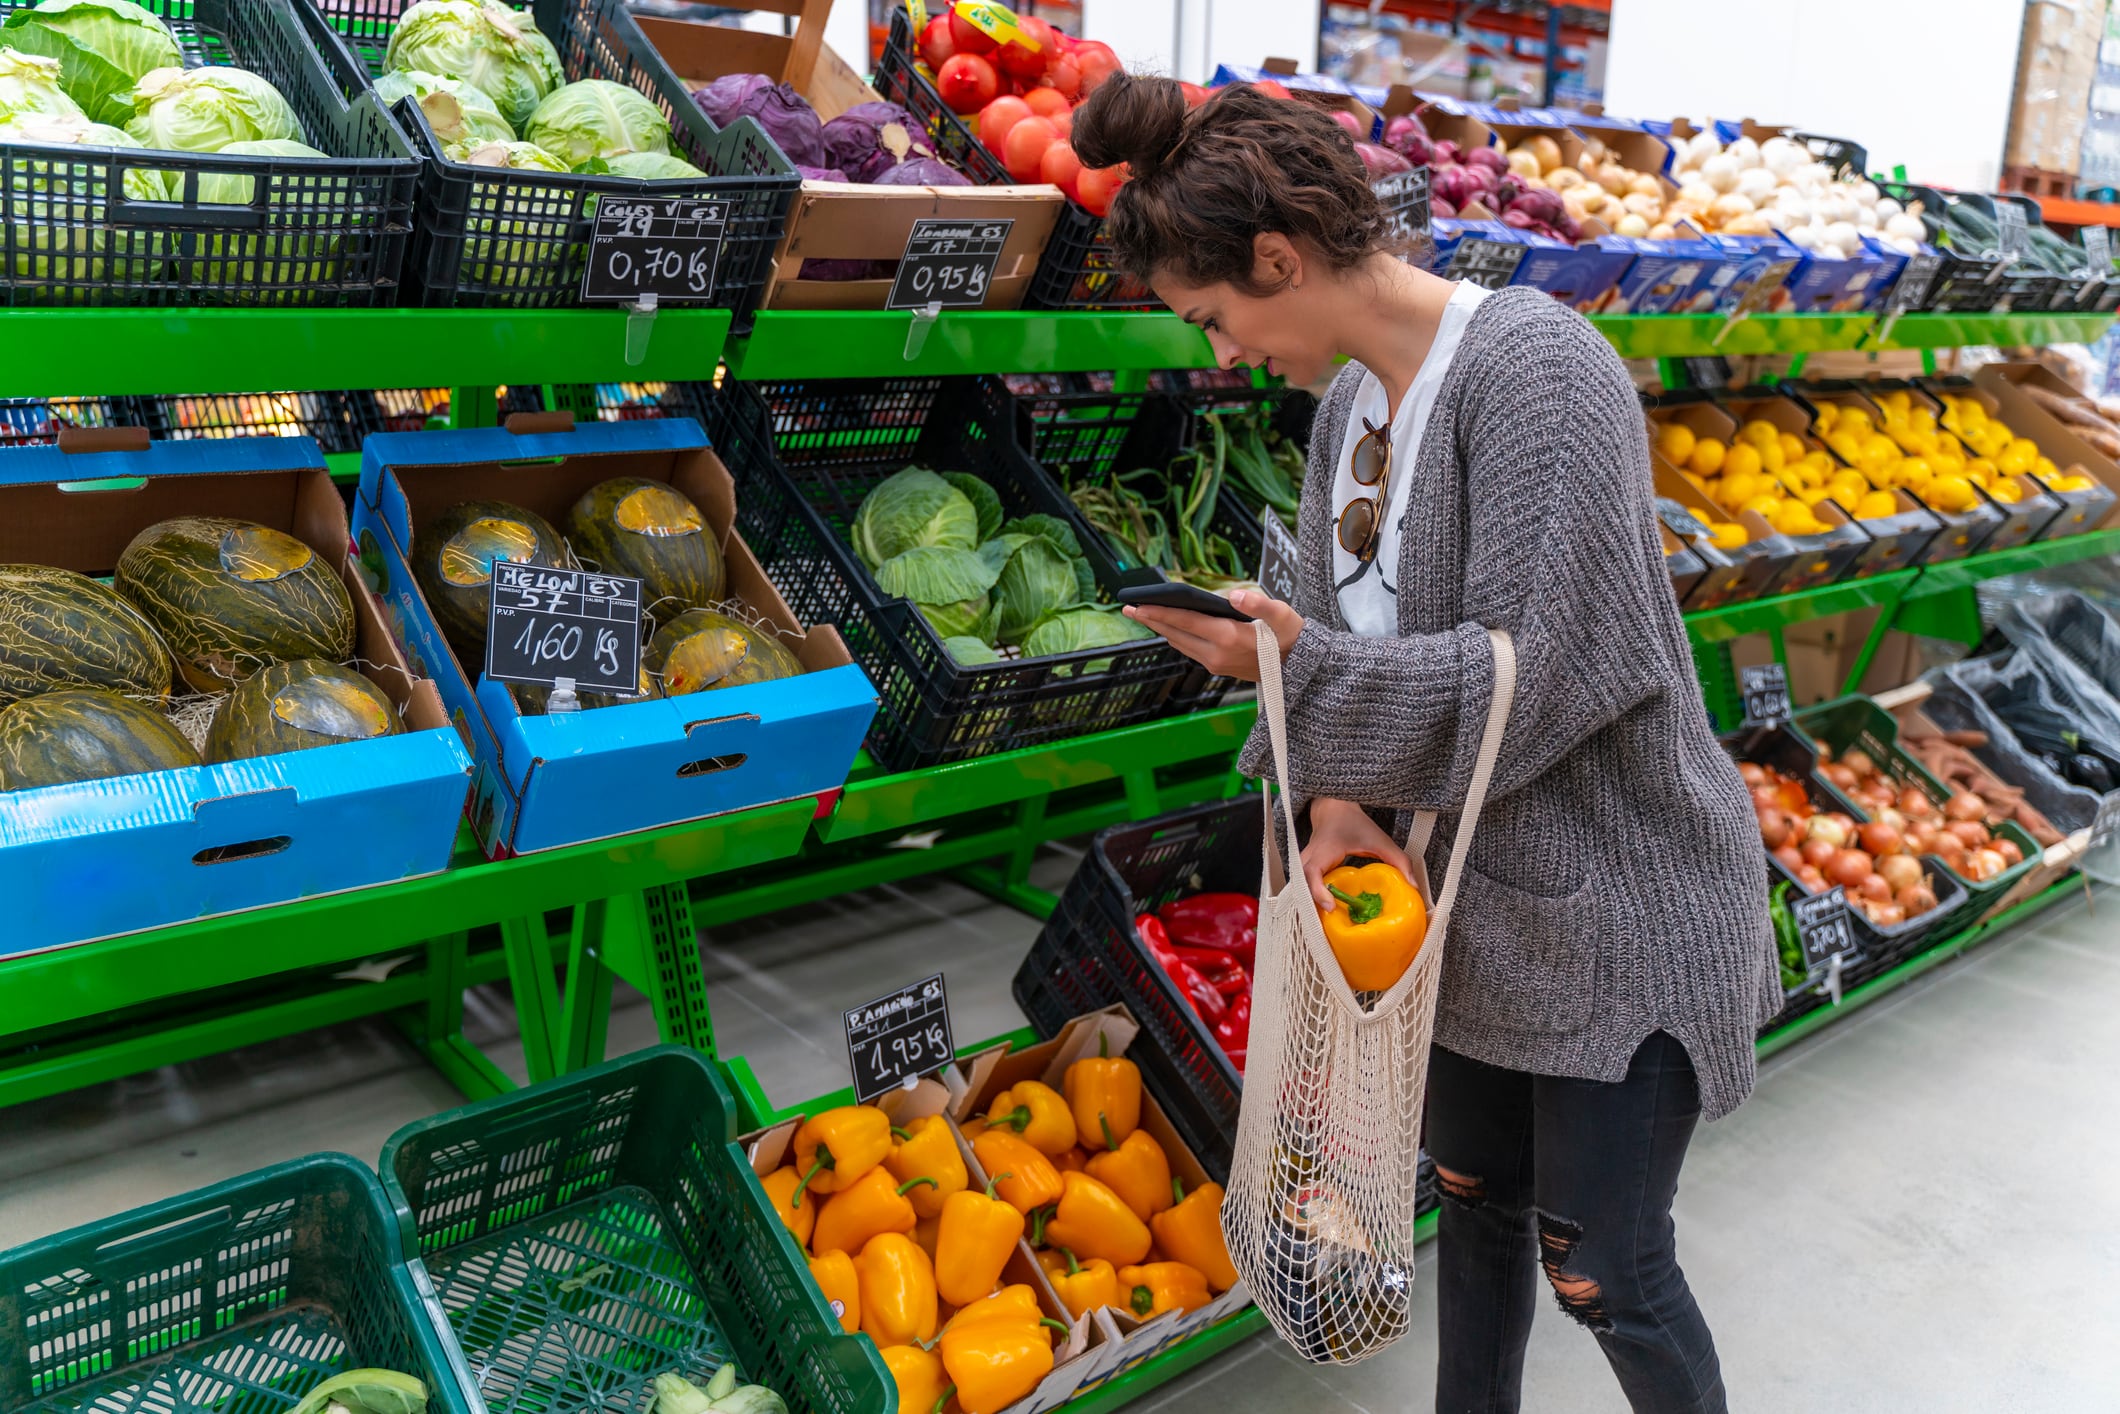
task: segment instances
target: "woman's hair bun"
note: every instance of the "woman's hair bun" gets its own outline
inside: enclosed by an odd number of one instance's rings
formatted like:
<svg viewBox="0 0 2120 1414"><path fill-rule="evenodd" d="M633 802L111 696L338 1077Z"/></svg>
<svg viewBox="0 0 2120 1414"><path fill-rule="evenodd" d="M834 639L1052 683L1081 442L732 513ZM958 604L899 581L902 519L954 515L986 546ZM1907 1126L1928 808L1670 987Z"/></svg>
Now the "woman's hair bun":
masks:
<svg viewBox="0 0 2120 1414"><path fill-rule="evenodd" d="M1183 138L1188 109L1183 90L1178 81L1161 77L1131 75L1120 70L1104 80L1074 115L1070 136L1075 152L1085 168L1106 168L1123 162L1130 164L1136 180L1150 176Z"/></svg>

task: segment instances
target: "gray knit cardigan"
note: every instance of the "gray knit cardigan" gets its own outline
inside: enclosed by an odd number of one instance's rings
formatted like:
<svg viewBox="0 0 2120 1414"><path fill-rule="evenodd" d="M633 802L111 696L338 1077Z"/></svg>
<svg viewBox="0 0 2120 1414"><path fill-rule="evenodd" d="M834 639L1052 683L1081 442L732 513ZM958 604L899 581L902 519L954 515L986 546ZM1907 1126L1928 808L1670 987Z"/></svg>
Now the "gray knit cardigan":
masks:
<svg viewBox="0 0 2120 1414"><path fill-rule="evenodd" d="M1711 731L1655 527L1644 421L1624 364L1585 320L1541 292L1520 286L1499 291L1474 311L1425 427L1411 475L1396 584L1399 638L1365 638L1347 632L1332 585L1334 496L1344 432L1364 368L1345 368L1318 412L1299 517L1301 633L1285 660L1293 791L1395 811L1402 839L1414 808L1442 811L1426 862L1439 888L1493 686L1489 626L1512 633L1520 665L1515 702L1448 936L1436 1042L1484 1063L1537 1073L1617 1082L1642 1040L1661 1028L1683 1043L1697 1071L1704 1115L1714 1120L1740 1104L1755 1080L1755 1031L1780 1007L1763 853L1745 785ZM1272 773L1263 720L1246 744L1241 764L1253 776Z"/></svg>

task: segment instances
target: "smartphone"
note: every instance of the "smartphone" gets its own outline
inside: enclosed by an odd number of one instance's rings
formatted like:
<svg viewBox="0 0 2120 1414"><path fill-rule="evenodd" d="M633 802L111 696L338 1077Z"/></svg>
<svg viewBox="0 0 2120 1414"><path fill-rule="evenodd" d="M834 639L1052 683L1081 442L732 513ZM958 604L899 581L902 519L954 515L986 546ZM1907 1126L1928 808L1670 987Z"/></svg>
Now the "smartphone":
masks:
<svg viewBox="0 0 2120 1414"><path fill-rule="evenodd" d="M1116 592L1121 605L1136 606L1151 606L1193 612L1224 619L1248 623L1254 620L1223 597L1187 584L1172 582L1123 586Z"/></svg>

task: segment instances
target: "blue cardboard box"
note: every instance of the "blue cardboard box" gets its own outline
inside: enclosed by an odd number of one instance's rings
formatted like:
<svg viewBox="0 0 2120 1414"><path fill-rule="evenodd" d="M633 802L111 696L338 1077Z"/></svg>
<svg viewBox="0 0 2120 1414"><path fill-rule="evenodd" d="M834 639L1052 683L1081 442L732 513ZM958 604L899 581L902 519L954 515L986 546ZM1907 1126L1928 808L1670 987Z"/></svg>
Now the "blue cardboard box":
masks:
<svg viewBox="0 0 2120 1414"><path fill-rule="evenodd" d="M1854 312L1870 307L1876 286L1884 277L1886 266L1866 249L1851 259L1797 247L1803 255L1785 281L1783 297L1777 300L1775 308L1799 313Z"/></svg>
<svg viewBox="0 0 2120 1414"><path fill-rule="evenodd" d="M477 758L471 822L490 856L522 854L834 791L843 784L876 708L876 693L832 627L800 625L734 528L734 484L695 420L675 418L518 433L501 428L377 435L366 439L354 531L365 564L375 565L391 622L415 662L436 681L451 712L468 726ZM807 670L798 677L552 715L523 715L506 685L484 677L483 664L459 664L409 569L415 529L449 507L469 499L503 499L564 527L569 509L589 488L618 475L665 481L695 502L724 547L729 594L773 624Z"/></svg>
<svg viewBox="0 0 2120 1414"><path fill-rule="evenodd" d="M1742 309L1763 313L1777 308L1776 300L1784 293L1786 282L1804 260L1805 251L1778 236L1733 236L1716 234L1704 238L1724 254L1725 263L1713 278L1713 303L1704 305L1701 299L1706 290L1696 290L1693 307L1732 315Z"/></svg>
<svg viewBox="0 0 2120 1414"><path fill-rule="evenodd" d="M1865 291L1866 298L1860 308L1866 311L1882 311L1908 262L1909 256L1898 248L1874 237L1866 235L1861 238L1864 249L1877 264L1877 271ZM1928 251L1929 247L1922 245L1921 250Z"/></svg>
<svg viewBox="0 0 2120 1414"><path fill-rule="evenodd" d="M1697 292L1724 267L1724 255L1702 239L1650 240L1608 234L1589 243L1614 254L1626 254L1631 261L1612 286L1600 312L1608 314L1658 314L1688 311Z"/></svg>
<svg viewBox="0 0 2120 1414"><path fill-rule="evenodd" d="M1610 248L1589 240L1573 246L1541 236L1532 235L1533 247L1528 250L1512 283L1530 285L1544 290L1577 311L1588 314L1597 310L1637 258L1633 252Z"/></svg>
<svg viewBox="0 0 2120 1414"><path fill-rule="evenodd" d="M8 925L0 934L2 957L439 872L449 864L464 806L472 762L432 683L414 678L386 628L381 608L353 571L344 506L316 444L306 437L148 443L135 428L91 433L86 451L44 446L0 450L0 562L44 563L104 578L137 532L187 514L234 517L294 535L342 575L355 607L359 666L401 707L406 730L396 735L250 759L0 793L0 894L8 903Z"/></svg>

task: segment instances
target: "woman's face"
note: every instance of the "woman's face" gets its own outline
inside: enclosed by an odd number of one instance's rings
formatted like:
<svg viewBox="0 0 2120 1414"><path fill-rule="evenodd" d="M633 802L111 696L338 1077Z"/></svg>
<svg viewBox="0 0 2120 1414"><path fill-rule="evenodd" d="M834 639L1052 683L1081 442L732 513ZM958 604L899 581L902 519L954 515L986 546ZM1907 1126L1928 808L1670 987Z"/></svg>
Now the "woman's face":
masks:
<svg viewBox="0 0 2120 1414"><path fill-rule="evenodd" d="M1255 279L1275 292L1265 295L1252 295L1227 283L1192 285L1173 273L1161 272L1150 282L1154 291L1176 314L1205 331L1220 368L1261 367L1298 387L1310 386L1331 372L1337 353L1328 334L1329 321L1320 318L1314 291L1306 295L1301 259L1284 237L1263 236Z"/></svg>

